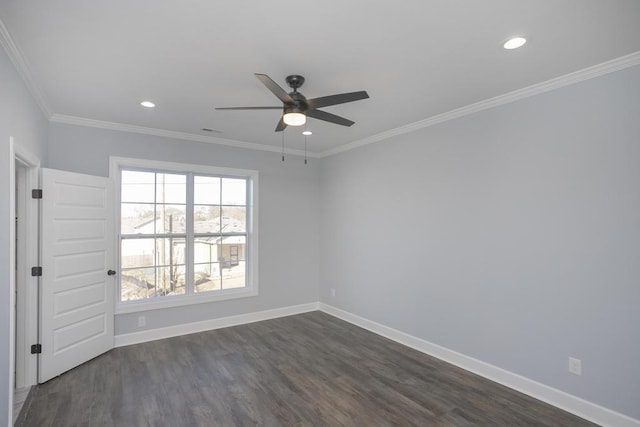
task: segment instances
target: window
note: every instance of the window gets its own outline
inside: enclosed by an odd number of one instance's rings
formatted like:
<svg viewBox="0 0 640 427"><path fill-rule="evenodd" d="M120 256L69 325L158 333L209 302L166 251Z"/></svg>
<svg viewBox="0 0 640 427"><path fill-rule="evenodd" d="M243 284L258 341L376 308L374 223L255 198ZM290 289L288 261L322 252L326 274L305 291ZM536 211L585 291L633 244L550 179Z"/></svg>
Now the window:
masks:
<svg viewBox="0 0 640 427"><path fill-rule="evenodd" d="M257 172L159 162L112 158L112 176L117 177L119 263L118 312L126 312L247 296L257 295L257 237L256 228Z"/></svg>

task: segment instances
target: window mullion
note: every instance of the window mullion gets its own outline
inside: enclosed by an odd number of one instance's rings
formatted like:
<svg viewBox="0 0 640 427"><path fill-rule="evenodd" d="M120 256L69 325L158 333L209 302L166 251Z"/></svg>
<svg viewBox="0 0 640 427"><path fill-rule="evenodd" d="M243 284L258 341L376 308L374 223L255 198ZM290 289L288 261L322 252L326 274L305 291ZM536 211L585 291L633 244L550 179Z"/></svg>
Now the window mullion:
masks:
<svg viewBox="0 0 640 427"><path fill-rule="evenodd" d="M158 244L158 239L154 236L157 232L157 223L156 218L158 218L158 202L157 198L158 190L158 173L154 173L154 184L153 189L154 211L153 215L154 227L153 226L154 240L153 262L154 268L154 292L157 293L159 281L158 269L157 266L159 263L158 250L157 252Z"/></svg>
<svg viewBox="0 0 640 427"><path fill-rule="evenodd" d="M252 269L248 268L253 261L251 257L252 251L253 239L250 239L250 236L253 232L253 192L252 184L251 180L247 179L245 185L246 196L245 199L245 250L245 276L248 283L254 280L251 273Z"/></svg>
<svg viewBox="0 0 640 427"><path fill-rule="evenodd" d="M219 218L218 229L218 235L221 235L222 231L223 215L222 206L224 198L223 197L223 180L221 177L220 182L219 192L220 198L219 202L220 204L218 214ZM220 289L224 289L223 265L220 260L221 253L219 251L218 256L218 265L220 273ZM219 249L221 251L223 247L223 241L221 236L219 239L220 242Z"/></svg>
<svg viewBox="0 0 640 427"><path fill-rule="evenodd" d="M186 210L186 227L185 264L185 292L188 296L194 293L194 174L190 172L187 176L187 182L186 195L187 199Z"/></svg>

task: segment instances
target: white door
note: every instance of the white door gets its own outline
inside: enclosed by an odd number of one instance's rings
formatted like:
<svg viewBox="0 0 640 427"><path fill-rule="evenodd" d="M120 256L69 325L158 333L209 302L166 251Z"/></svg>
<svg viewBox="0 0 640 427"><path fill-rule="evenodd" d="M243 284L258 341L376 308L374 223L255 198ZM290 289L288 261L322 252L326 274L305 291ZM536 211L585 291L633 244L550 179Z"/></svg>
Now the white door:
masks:
<svg viewBox="0 0 640 427"><path fill-rule="evenodd" d="M109 207L108 178L85 175L50 169L42 169L41 234L41 260L42 272L40 306L40 342L42 347L39 362L39 383L44 382L113 348L114 298L114 277L109 270L114 268L114 250L112 224L113 213Z"/></svg>

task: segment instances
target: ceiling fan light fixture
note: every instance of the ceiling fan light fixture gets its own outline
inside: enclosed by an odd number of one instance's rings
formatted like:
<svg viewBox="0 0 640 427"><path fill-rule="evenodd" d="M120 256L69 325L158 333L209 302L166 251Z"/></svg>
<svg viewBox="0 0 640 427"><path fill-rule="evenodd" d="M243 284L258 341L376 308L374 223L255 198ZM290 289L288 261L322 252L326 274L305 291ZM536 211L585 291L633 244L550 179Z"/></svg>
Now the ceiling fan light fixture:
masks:
<svg viewBox="0 0 640 427"><path fill-rule="evenodd" d="M284 114L283 119L284 123L288 125L289 126L301 126L305 124L306 122L306 117L303 113L297 112L288 112Z"/></svg>

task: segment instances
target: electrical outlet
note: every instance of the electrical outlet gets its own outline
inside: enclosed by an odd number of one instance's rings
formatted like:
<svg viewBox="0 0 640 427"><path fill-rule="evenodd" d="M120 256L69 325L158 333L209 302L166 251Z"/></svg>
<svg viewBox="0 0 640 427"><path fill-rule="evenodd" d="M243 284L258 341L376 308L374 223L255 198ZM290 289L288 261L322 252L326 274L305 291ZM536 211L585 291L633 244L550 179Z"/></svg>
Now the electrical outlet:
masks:
<svg viewBox="0 0 640 427"><path fill-rule="evenodd" d="M576 358L570 357L569 358L569 372L576 375L580 376L582 372L581 364L581 360Z"/></svg>
<svg viewBox="0 0 640 427"><path fill-rule="evenodd" d="M336 292L335 288L331 288L330 291L331 297L335 297L336 296Z"/></svg>
<svg viewBox="0 0 640 427"><path fill-rule="evenodd" d="M144 316L139 316L138 319L138 327L142 327L146 326L146 317Z"/></svg>

